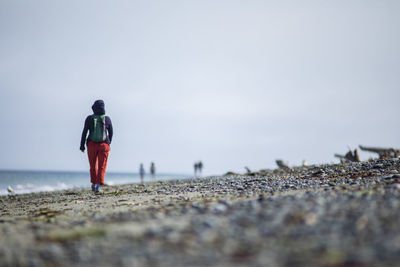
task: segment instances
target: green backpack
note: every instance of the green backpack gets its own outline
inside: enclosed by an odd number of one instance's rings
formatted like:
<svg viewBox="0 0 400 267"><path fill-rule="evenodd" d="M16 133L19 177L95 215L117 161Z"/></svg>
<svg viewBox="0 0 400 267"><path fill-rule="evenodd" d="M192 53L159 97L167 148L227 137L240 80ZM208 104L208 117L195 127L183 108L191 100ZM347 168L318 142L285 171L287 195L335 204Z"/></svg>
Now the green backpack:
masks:
<svg viewBox="0 0 400 267"><path fill-rule="evenodd" d="M93 120L94 124L93 132L91 137L91 141L98 143L104 142L106 139L106 134L105 119L105 115L92 115Z"/></svg>

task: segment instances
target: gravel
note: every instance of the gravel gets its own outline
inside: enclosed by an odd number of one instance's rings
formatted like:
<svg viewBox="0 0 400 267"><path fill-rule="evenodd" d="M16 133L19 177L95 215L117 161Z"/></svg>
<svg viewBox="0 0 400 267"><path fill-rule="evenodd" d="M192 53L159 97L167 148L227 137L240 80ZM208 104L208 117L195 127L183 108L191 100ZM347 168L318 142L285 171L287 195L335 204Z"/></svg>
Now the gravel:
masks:
<svg viewBox="0 0 400 267"><path fill-rule="evenodd" d="M299 167L288 169L264 170L243 175L232 175L106 187L103 195L94 195L87 189L19 195L0 198L0 266L42 266L46 265L65 266L77 265L82 266L206 266L395 266L400 264L400 161L396 159L355 163Z"/></svg>

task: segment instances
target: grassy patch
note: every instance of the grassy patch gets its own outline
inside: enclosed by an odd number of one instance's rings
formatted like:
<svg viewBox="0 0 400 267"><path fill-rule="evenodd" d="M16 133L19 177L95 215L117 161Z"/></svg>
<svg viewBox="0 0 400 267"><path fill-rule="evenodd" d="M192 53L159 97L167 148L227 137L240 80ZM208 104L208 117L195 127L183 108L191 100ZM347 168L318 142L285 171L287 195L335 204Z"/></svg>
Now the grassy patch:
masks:
<svg viewBox="0 0 400 267"><path fill-rule="evenodd" d="M33 216L34 217L50 218L54 218L57 215L61 214L62 212L58 210L52 210L45 208L41 208L41 209L34 211Z"/></svg>
<svg viewBox="0 0 400 267"><path fill-rule="evenodd" d="M94 227L89 227L91 228L73 229L75 230L62 231L52 232L46 237L42 238L42 241L47 241L64 243L67 242L80 240L84 238L95 237L97 238L105 236L106 232L104 228Z"/></svg>

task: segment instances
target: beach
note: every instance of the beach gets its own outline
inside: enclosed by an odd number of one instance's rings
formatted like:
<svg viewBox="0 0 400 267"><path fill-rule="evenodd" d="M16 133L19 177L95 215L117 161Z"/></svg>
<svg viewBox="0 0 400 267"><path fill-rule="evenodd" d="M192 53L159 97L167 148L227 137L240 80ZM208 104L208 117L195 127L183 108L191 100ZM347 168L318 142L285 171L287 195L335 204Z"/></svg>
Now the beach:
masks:
<svg viewBox="0 0 400 267"><path fill-rule="evenodd" d="M103 194L94 194L89 188L4 196L0 196L0 266L216 266L394 266L400 264L400 159L384 160L372 160L359 163L332 164L257 171L244 174L230 174L218 176L111 186L105 186Z"/></svg>

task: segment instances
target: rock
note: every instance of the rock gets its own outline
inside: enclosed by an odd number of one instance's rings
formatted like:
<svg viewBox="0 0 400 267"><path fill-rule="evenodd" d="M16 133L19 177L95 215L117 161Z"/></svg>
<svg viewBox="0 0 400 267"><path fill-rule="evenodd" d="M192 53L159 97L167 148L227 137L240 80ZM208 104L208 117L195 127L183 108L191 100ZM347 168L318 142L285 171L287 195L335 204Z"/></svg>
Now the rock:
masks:
<svg viewBox="0 0 400 267"><path fill-rule="evenodd" d="M318 216L314 213L310 213L305 216L305 223L310 226L313 226L317 224L318 220Z"/></svg>
<svg viewBox="0 0 400 267"><path fill-rule="evenodd" d="M227 206L219 203L219 204L214 205L211 210L212 212L217 214L225 212L227 210Z"/></svg>
<svg viewBox="0 0 400 267"><path fill-rule="evenodd" d="M375 164L371 167L375 169L380 169L384 167L384 165L379 163Z"/></svg>
<svg viewBox="0 0 400 267"><path fill-rule="evenodd" d="M64 250L57 244L49 244L49 245L44 247L43 251L40 252L40 255L42 259L47 260L57 261L62 259L64 255Z"/></svg>

